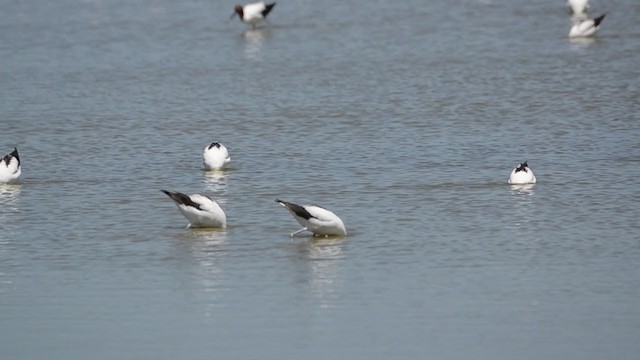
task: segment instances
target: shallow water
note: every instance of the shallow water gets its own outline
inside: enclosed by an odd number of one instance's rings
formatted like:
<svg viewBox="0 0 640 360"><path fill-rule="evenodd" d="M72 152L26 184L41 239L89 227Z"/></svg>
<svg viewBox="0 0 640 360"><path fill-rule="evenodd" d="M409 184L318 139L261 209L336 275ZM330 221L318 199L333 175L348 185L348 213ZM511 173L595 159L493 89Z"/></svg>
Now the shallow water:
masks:
<svg viewBox="0 0 640 360"><path fill-rule="evenodd" d="M598 39L572 42L566 37L571 23L563 2L431 1L280 2L271 14L271 27L253 30L228 19L233 4L203 1L38 1L4 1L0 15L0 153L19 147L24 171L18 185L0 185L0 359L62 358L66 359L301 358L629 359L640 352L639 194L636 187L640 172L640 46L639 3L629 0L593 4L592 15L608 12ZM288 238L300 226L273 201L276 197L299 203L317 203L335 211L344 220L350 235L343 239ZM160 189L209 194L226 210L229 227L224 230L185 229L186 221ZM223 172L204 173L201 161L202 149L213 140L225 143L232 156L231 168ZM533 186L506 186L510 169L527 159L539 182Z"/></svg>

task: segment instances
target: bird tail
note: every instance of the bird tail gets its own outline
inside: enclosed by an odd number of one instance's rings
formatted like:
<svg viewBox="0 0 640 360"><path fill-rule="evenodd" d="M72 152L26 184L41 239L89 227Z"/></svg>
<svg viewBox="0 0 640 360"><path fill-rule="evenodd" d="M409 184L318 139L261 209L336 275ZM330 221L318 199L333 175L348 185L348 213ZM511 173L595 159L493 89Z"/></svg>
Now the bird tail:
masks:
<svg viewBox="0 0 640 360"><path fill-rule="evenodd" d="M605 17L606 15L606 13L598 17L594 18L594 26L597 27L598 27Z"/></svg>

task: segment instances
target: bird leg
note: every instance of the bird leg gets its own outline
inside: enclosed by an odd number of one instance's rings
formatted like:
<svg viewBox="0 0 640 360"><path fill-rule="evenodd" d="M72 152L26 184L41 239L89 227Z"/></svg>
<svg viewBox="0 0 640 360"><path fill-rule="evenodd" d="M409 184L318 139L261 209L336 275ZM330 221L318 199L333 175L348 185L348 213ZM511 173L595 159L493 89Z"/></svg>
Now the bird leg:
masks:
<svg viewBox="0 0 640 360"><path fill-rule="evenodd" d="M299 233L300 233L307 230L307 227L303 227L303 228L291 234L290 236L293 237Z"/></svg>

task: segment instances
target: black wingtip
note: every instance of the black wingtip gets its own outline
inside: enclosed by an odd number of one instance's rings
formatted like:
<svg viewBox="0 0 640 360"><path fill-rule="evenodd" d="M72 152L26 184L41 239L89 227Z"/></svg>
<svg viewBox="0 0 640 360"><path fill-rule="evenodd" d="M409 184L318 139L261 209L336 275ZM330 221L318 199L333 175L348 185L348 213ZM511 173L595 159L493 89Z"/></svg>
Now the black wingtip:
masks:
<svg viewBox="0 0 640 360"><path fill-rule="evenodd" d="M190 196L183 193L177 192L171 192L164 190L160 190L168 196L174 201L179 204L193 207L202 210L202 206L192 200L191 200Z"/></svg>
<svg viewBox="0 0 640 360"><path fill-rule="evenodd" d="M597 27L598 27L605 17L606 15L606 13L598 17L594 18L594 26Z"/></svg>
<svg viewBox="0 0 640 360"><path fill-rule="evenodd" d="M270 13L272 9L276 4L276 2L272 2L274 3L266 4L265 9L262 13L263 17L265 17Z"/></svg>
<svg viewBox="0 0 640 360"><path fill-rule="evenodd" d="M296 206L296 204L291 203L287 201L278 199L276 197L275 202L276 202L285 207L290 208L292 206Z"/></svg>
<svg viewBox="0 0 640 360"><path fill-rule="evenodd" d="M18 167L20 164L20 159L18 153L17 148L13 148L15 149L9 154L2 156L0 156L0 161L3 161L8 165L12 159L13 158L15 158L18 162Z"/></svg>
<svg viewBox="0 0 640 360"><path fill-rule="evenodd" d="M519 171L527 172L528 166L527 161L526 161L522 163L518 165L518 166L515 170L516 173L521 172Z"/></svg>
<svg viewBox="0 0 640 360"><path fill-rule="evenodd" d="M288 209L294 210L293 209L298 205L289 202L287 201L281 200L276 198L275 201L277 203Z"/></svg>
<svg viewBox="0 0 640 360"><path fill-rule="evenodd" d="M187 195L183 194L179 192L172 192L165 190L160 190L173 200L179 203L183 203L191 201L190 200Z"/></svg>
<svg viewBox="0 0 640 360"><path fill-rule="evenodd" d="M15 157L18 161L19 163L20 161L20 160L17 148L18 147L14 147L14 150L10 153L10 157L11 156Z"/></svg>
<svg viewBox="0 0 640 360"><path fill-rule="evenodd" d="M305 208L306 207L302 206L282 200L276 199L275 201L286 208L297 216L308 220L308 219L315 217L309 213Z"/></svg>

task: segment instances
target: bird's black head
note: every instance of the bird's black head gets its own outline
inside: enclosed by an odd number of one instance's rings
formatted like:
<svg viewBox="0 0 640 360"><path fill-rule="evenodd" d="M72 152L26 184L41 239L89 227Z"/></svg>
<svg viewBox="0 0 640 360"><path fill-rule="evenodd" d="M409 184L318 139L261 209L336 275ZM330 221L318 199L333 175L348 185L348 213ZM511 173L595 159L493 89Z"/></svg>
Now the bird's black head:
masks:
<svg viewBox="0 0 640 360"><path fill-rule="evenodd" d="M234 12L230 17L230 19L234 17L232 16L238 15L242 20L243 16L243 6L241 5L236 5L234 8Z"/></svg>

